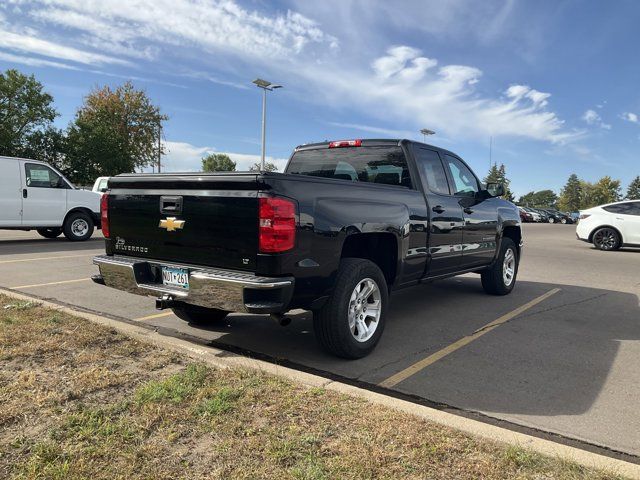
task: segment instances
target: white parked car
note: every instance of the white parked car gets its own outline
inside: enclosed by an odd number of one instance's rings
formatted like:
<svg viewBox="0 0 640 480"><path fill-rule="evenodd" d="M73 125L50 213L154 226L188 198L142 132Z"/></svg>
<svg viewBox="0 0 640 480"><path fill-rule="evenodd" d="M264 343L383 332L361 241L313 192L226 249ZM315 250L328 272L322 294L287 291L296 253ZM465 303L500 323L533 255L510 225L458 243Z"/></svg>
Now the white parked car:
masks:
<svg viewBox="0 0 640 480"><path fill-rule="evenodd" d="M43 237L54 238L63 233L69 240L80 241L89 239L92 235L95 227L100 225L100 194L75 188L61 173L51 166L41 161L26 159L0 156L0 229L27 230L35 229Z"/></svg>
<svg viewBox="0 0 640 480"><path fill-rule="evenodd" d="M631 246L640 247L640 200L628 200L604 205L581 211L576 231L577 237L581 240L592 243L600 250L615 250L624 246Z"/></svg>
<svg viewBox="0 0 640 480"><path fill-rule="evenodd" d="M102 194L102 193L106 192L108 185L108 181L110 177L98 177L94 183L92 190L94 192Z"/></svg>

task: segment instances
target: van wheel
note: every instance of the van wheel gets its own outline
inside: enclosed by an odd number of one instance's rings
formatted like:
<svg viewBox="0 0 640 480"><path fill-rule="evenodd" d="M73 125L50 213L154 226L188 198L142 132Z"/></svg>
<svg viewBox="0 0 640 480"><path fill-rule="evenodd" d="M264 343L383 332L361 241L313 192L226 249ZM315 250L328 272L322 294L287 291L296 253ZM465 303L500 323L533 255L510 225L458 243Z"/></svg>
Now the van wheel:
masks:
<svg viewBox="0 0 640 480"><path fill-rule="evenodd" d="M56 238L61 235L62 231L62 228L41 228L36 230L42 237L50 239Z"/></svg>
<svg viewBox="0 0 640 480"><path fill-rule="evenodd" d="M87 240L92 236L94 229L94 223L91 217L87 214L83 212L74 212L69 214L64 224L63 229L65 237L71 241L83 241Z"/></svg>
<svg viewBox="0 0 640 480"><path fill-rule="evenodd" d="M511 238L502 237L500 252L492 267L482 271L481 276L482 286L487 293L495 295L505 295L510 293L515 286L518 266L517 247Z"/></svg>
<svg viewBox="0 0 640 480"><path fill-rule="evenodd" d="M191 305L185 305L172 308L173 313L179 318L190 323L197 325L205 325L219 322L225 319L229 313L228 311Z"/></svg>
<svg viewBox="0 0 640 480"><path fill-rule="evenodd" d="M314 312L313 317L315 335L322 347L329 352L342 358L355 359L364 357L374 349L384 330L388 300L388 291L385 278L379 267L369 260L353 258L348 258L341 261L335 284L334 292L322 308Z"/></svg>

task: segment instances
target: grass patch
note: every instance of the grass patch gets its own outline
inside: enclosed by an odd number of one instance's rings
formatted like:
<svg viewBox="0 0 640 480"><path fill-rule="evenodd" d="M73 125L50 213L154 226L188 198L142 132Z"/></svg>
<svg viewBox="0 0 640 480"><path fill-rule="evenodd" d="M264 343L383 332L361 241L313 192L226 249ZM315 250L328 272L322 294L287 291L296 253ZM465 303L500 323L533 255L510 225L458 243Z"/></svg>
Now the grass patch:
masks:
<svg viewBox="0 0 640 480"><path fill-rule="evenodd" d="M538 455L527 450L488 442L367 402L319 388L305 388L275 377L247 370L216 370L200 364L193 364L176 355L130 339L114 331L62 313L0 297L0 478L27 479L141 479L154 478L203 479L207 478L268 479L452 478L459 479L615 479L614 474L585 469L572 463Z"/></svg>

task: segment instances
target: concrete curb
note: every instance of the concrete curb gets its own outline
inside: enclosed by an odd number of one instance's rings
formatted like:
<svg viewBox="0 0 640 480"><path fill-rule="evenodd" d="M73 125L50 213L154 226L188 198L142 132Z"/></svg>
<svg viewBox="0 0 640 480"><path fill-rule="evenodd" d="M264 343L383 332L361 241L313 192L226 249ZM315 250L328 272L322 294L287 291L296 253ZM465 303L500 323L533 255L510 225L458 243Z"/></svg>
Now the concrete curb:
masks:
<svg viewBox="0 0 640 480"><path fill-rule="evenodd" d="M516 445L544 455L568 460L586 467L599 469L630 478L640 480L640 465L635 464L521 433L385 395L347 384L327 379L320 376L281 366L260 360L249 358L212 347L204 347L179 338L165 336L147 328L75 309L31 296L0 288L0 294L19 300L36 301L46 307L83 318L98 324L112 328L135 339L186 355L195 360L220 368L247 368L282 377L312 387L319 387L364 399L372 403L388 407L479 437L496 442Z"/></svg>

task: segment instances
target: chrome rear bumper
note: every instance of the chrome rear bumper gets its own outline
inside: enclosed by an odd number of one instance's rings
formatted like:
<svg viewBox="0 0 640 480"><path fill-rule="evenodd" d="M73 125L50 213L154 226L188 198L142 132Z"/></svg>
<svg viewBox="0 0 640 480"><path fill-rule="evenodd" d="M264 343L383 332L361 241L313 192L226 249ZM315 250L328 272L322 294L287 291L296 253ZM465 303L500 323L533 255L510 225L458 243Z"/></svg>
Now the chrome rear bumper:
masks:
<svg viewBox="0 0 640 480"><path fill-rule="evenodd" d="M98 283L134 294L167 298L174 302L224 310L232 312L265 313L285 312L293 294L294 277L262 277L246 272L219 269L190 265L177 264L165 261L141 259L133 257L101 255L94 257L93 263L99 267L100 276L93 279ZM162 285L161 270L163 266L189 270L189 290Z"/></svg>

